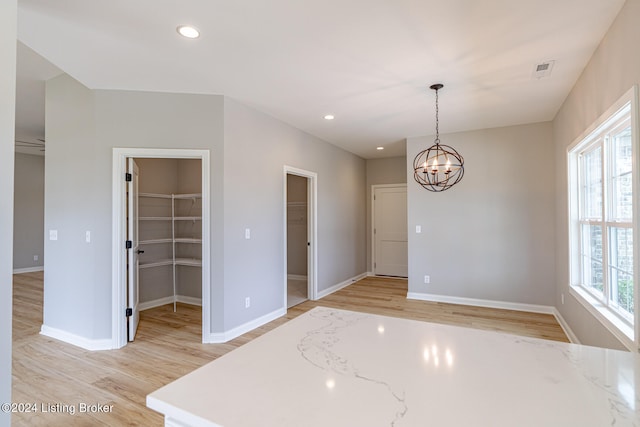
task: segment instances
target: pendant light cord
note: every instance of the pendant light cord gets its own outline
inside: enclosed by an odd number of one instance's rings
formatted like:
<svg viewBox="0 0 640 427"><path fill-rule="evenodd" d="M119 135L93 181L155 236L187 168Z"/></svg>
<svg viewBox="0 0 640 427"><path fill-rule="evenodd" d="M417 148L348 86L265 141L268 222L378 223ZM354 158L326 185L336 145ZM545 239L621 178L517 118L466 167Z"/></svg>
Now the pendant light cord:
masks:
<svg viewBox="0 0 640 427"><path fill-rule="evenodd" d="M436 108L436 141L439 142L439 112L438 93L438 89L435 90L436 94L436 98L435 102Z"/></svg>

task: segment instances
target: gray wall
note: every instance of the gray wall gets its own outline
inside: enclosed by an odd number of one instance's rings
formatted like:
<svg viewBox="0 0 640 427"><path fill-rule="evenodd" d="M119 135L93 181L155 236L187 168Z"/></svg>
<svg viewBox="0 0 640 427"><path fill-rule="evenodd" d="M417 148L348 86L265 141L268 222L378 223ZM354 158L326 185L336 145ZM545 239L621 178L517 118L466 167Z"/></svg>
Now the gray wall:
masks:
<svg viewBox="0 0 640 427"><path fill-rule="evenodd" d="M47 152L45 172L45 235L51 228L59 231L58 241L45 240L45 293L44 324L90 339L102 339L111 337L111 203L112 147L209 149L211 153L211 294L212 333L224 332L282 308L284 297L284 164L318 172L319 288L325 289L365 271L364 223L365 161L358 157L222 96L90 90L65 74L47 82ZM91 244L84 242L85 229L93 231ZM244 228L252 228L252 240L244 239ZM252 297L251 308L244 309L245 296ZM68 306L78 307L71 317Z"/></svg>
<svg viewBox="0 0 640 427"><path fill-rule="evenodd" d="M442 142L452 146L465 157L465 175L461 182L445 192L435 193L425 190L414 181L412 169L413 158L420 151L433 144L433 137L410 138L407 143L407 158L409 250L409 292L530 304L553 305L555 300L554 280L555 268L554 212L555 206L552 132L551 123L534 124L442 135ZM415 234L416 225L422 225L422 234ZM431 284L424 284L424 275L430 275Z"/></svg>
<svg viewBox="0 0 640 427"><path fill-rule="evenodd" d="M14 221L13 262L13 269L21 269L42 267L44 263L44 156L15 153ZM38 255L38 260L34 262L34 255Z"/></svg>
<svg viewBox="0 0 640 427"><path fill-rule="evenodd" d="M225 270L225 326L230 327L239 325L282 307L284 299L284 178L284 164L318 173L318 287L320 291L365 272L365 232L363 219L365 215L365 160L232 100L225 98ZM251 240L244 240L244 228L251 228ZM251 297L252 307L244 310L245 296Z"/></svg>
<svg viewBox="0 0 640 427"><path fill-rule="evenodd" d="M13 215L14 159L15 101L16 76L17 0L5 0L0 3L0 61L3 65L0 75L0 172L2 184L0 188L0 236L4 236L0 241L0 373L0 402L11 402L11 383L12 327L12 249ZM11 414L0 411L0 426L6 427L10 426Z"/></svg>
<svg viewBox="0 0 640 427"><path fill-rule="evenodd" d="M556 222L557 234L556 241L557 267L555 304L578 338L584 344L621 349L626 348L591 315L569 293L569 284L567 187L566 148L580 135L603 113L634 85L640 81L640 56L636 54L638 40L640 40L640 0L627 0L622 9L553 121L553 137L555 145L556 189ZM561 294L565 294L565 304L561 305Z"/></svg>
<svg viewBox="0 0 640 427"><path fill-rule="evenodd" d="M372 237L371 233L372 227L371 222L372 218L371 189L372 185L395 184L407 183L407 173L406 156L398 157L376 159L370 159L366 160L366 251L366 265L369 272L373 271L372 266Z"/></svg>
<svg viewBox="0 0 640 427"><path fill-rule="evenodd" d="M111 273L112 147L211 149L212 227L212 281L214 289L222 289L223 279L220 260L223 252L221 235L222 225L223 130L222 125L223 97L217 96L147 93L142 92L89 90L67 75L62 75L47 82L46 118L48 152L45 161L45 235L51 229L59 230L59 239L55 241L45 240L45 285L44 324L89 339L111 338L111 308L112 280ZM212 303L215 327L221 328L223 307L219 295ZM92 230L92 243L84 243L85 230ZM65 307L76 306L72 316Z"/></svg>

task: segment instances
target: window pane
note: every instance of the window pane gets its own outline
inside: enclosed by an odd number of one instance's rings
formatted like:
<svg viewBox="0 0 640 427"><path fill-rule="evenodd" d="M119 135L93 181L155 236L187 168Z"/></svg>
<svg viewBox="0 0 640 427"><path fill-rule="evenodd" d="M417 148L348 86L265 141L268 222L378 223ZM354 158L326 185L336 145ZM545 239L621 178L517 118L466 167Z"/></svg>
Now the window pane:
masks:
<svg viewBox="0 0 640 427"><path fill-rule="evenodd" d="M612 306L617 308L624 314L626 313L630 315L634 313L633 266L633 247L632 228L627 228L611 227L609 230L609 261L610 301Z"/></svg>
<svg viewBox="0 0 640 427"><path fill-rule="evenodd" d="M603 270L602 231L602 227L586 224L582 224L582 276L584 285L602 294L604 288L603 283Z"/></svg>
<svg viewBox="0 0 640 427"><path fill-rule="evenodd" d="M631 220L632 216L632 157L631 128L629 127L611 137L611 167L612 191L611 210L612 220Z"/></svg>
<svg viewBox="0 0 640 427"><path fill-rule="evenodd" d="M599 147L584 154L583 159L583 211L581 214L581 219L601 219L602 215L602 149Z"/></svg>

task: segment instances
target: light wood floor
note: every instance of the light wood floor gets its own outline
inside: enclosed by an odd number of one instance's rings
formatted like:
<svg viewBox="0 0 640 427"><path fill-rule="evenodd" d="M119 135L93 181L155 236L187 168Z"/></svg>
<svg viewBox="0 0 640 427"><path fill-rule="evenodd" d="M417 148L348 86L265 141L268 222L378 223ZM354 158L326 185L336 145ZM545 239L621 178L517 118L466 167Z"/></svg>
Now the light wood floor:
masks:
<svg viewBox="0 0 640 427"><path fill-rule="evenodd" d="M97 426L163 426L162 416L146 408L145 401L147 394L316 306L327 306L371 313L503 332L568 342L567 338L553 316L548 315L406 300L407 284L405 280L381 278L366 278L318 301L308 301L289 310L287 315L225 344L201 344L201 312L199 307L179 304L177 313L173 313L171 306L165 306L143 312L136 341L119 350L91 352L41 335L43 282L42 273L29 273L14 276L13 338L13 403L37 403L38 413L13 414L12 426ZM76 406L80 403L113 405L113 413L93 414L41 413L41 404L64 404Z"/></svg>

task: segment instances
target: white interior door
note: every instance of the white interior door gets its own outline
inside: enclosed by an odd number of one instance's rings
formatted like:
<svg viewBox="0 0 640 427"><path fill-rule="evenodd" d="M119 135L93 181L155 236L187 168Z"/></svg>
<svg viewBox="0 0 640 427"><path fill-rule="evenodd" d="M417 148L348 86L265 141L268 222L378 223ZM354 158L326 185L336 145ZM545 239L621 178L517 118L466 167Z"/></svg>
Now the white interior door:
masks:
<svg viewBox="0 0 640 427"><path fill-rule="evenodd" d="M136 333L139 320L139 290L138 286L139 268L138 255L141 251L139 250L138 227L138 179L139 171L134 159L128 158L127 170L131 177L131 180L127 182L127 240L131 242L131 248L128 249L128 261L127 265L128 271L127 288L127 329L128 341L133 341Z"/></svg>
<svg viewBox="0 0 640 427"><path fill-rule="evenodd" d="M373 210L374 274L404 277L408 277L407 214L407 194L406 185L394 186L374 187L373 204Z"/></svg>

